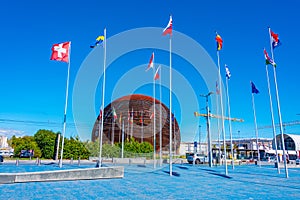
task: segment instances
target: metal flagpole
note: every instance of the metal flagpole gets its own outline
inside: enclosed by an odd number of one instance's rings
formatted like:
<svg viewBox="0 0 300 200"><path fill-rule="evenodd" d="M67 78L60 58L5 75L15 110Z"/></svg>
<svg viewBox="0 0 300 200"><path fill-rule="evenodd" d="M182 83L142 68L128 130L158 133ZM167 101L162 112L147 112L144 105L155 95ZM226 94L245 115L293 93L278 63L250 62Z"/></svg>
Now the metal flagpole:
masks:
<svg viewBox="0 0 300 200"><path fill-rule="evenodd" d="M255 131L256 133L256 145L258 156L259 167L260 165L261 167L260 160L260 155L258 141L258 134L257 123L256 118L255 105L254 98L254 94L252 91L252 104L254 116Z"/></svg>
<svg viewBox="0 0 300 200"><path fill-rule="evenodd" d="M124 127L124 121L123 119L122 126L122 138L121 151L121 158L124 158L124 130L125 132Z"/></svg>
<svg viewBox="0 0 300 200"><path fill-rule="evenodd" d="M162 166L162 95L161 80L161 76L160 78L160 166ZM161 73L161 67L160 69L160 75Z"/></svg>
<svg viewBox="0 0 300 200"><path fill-rule="evenodd" d="M153 102L153 115L154 119L153 128L153 148L154 146L153 151L153 164L155 169L156 167L156 116L155 99L155 68L153 65L153 97L154 95ZM154 59L153 62L154 64Z"/></svg>
<svg viewBox="0 0 300 200"><path fill-rule="evenodd" d="M172 176L172 54L171 50L172 38L170 34L169 44L170 43L169 47L170 49L170 67L169 71L170 75L170 89L169 93L170 97L168 98L170 98L169 115L169 146L169 166L170 176Z"/></svg>
<svg viewBox="0 0 300 200"><path fill-rule="evenodd" d="M102 148L103 132L104 115L104 108L105 92L105 85L106 79L105 81L106 75L105 77L106 65L106 27L104 30L104 42L103 40L104 51L103 68L103 78L102 99L102 107L103 111L101 119L101 131L99 145L100 146L99 151L99 169L102 165Z"/></svg>
<svg viewBox="0 0 300 200"><path fill-rule="evenodd" d="M273 134L275 146L276 159L277 165L277 169L279 175L280 173L280 169L278 157L278 152L277 143L276 132L274 120L273 108L272 101L270 86L270 83L268 69L268 65L266 65L266 71L268 87L269 96L270 104L271 117L272 121Z"/></svg>
<svg viewBox="0 0 300 200"><path fill-rule="evenodd" d="M232 130L231 121L229 118L229 124L230 140L231 149L232 161L232 169L234 169L234 155L233 150L232 135ZM228 114L228 117L231 118L230 105L229 91L228 80L229 79L227 76L226 81L227 97Z"/></svg>
<svg viewBox="0 0 300 200"><path fill-rule="evenodd" d="M286 176L287 179L288 177L288 172L286 160L285 146L284 141L284 135L283 131L282 120L280 108L280 104L278 91L276 71L276 67L273 66L274 79L276 92L277 106L278 110L278 114L280 127L281 137L283 153L284 164ZM271 47L271 53L273 61L274 61L274 55L272 46L271 35L271 29L269 28L270 43ZM276 138L275 139L276 141ZM278 164L279 166L279 163Z"/></svg>
<svg viewBox="0 0 300 200"><path fill-rule="evenodd" d="M221 164L220 161L221 159L220 154L221 150L220 139L220 122L218 117L217 121L218 131L218 158L219 164ZM218 90L217 92L216 90L216 104L217 108L216 106L217 115L219 115L219 100L218 96L220 95Z"/></svg>
<svg viewBox="0 0 300 200"><path fill-rule="evenodd" d="M220 100L221 114L222 124L223 140L224 155L225 167L225 174L228 175L227 163L227 159L226 144L226 139L224 120L223 102L222 99L222 87L220 68L220 64L219 51L217 51L218 65L219 72L218 72L220 88L219 87L220 91Z"/></svg>
<svg viewBox="0 0 300 200"><path fill-rule="evenodd" d="M62 135L62 140L61 155L60 160L59 167L62 168L63 154L64 144L64 140L66 128L66 117L68 101L68 96L69 82L70 70L70 66L71 58L70 60L71 52L71 43L70 41L69 52L69 58L67 74L66 91L65 107L64 110L64 119Z"/></svg>

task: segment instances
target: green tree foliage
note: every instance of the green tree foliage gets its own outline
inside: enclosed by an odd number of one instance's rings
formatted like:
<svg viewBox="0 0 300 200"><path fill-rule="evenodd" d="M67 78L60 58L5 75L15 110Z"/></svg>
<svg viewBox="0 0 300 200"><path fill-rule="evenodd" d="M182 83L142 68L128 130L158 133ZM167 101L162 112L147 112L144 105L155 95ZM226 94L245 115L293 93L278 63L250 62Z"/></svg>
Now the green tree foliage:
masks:
<svg viewBox="0 0 300 200"><path fill-rule="evenodd" d="M22 150L34 150L34 157L41 157L41 151L36 142L32 136L17 137L13 136L10 141L11 146L14 148L14 152L15 156L19 156L21 151Z"/></svg>
<svg viewBox="0 0 300 200"><path fill-rule="evenodd" d="M65 159L69 159L73 158L74 159L78 159L80 156L80 159L88 159L90 155L90 153L83 143L80 141L78 137L73 138L72 136L70 139L65 138L64 143L64 151L63 158Z"/></svg>
<svg viewBox="0 0 300 200"><path fill-rule="evenodd" d="M53 157L55 150L54 148L55 146L56 133L52 132L54 131L46 130L38 130L36 134L34 135L34 139L38 145L42 153L42 157L48 159L54 158Z"/></svg>

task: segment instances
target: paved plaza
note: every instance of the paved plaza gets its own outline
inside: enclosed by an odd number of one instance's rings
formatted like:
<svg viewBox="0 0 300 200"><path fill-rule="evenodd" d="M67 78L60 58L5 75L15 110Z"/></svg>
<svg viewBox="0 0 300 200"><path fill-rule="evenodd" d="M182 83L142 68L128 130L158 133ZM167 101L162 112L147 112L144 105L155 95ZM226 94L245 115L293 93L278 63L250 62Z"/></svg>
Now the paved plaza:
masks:
<svg viewBox="0 0 300 200"><path fill-rule="evenodd" d="M293 168L289 169L289 178L285 178L285 172L282 168L280 174L277 173L277 169L272 165L259 166L255 165L236 165L234 170L228 165L228 176L224 176L224 166L215 166L211 168L205 165L194 166L189 164L173 164L173 176L169 177L169 165L165 164L161 167L158 166L154 169L153 165L142 165L133 164L131 165L125 165L125 174L123 179L110 179L71 181L49 182L39 182L8 184L0 185L1 199L96 199L198 199L300 199L300 168ZM1 173L10 172L15 172L55 170L59 169L56 163L41 164L40 166L31 164L22 164L17 165L4 163L0 167ZM94 167L91 163L79 165L75 164L65 164L62 169Z"/></svg>

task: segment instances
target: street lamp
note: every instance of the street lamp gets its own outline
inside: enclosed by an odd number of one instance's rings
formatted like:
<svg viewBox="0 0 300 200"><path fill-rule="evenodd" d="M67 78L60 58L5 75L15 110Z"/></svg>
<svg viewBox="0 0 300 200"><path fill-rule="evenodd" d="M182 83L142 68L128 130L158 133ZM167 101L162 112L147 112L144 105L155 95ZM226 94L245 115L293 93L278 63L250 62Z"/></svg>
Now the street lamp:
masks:
<svg viewBox="0 0 300 200"><path fill-rule="evenodd" d="M208 145L208 153L209 163L209 167L212 167L212 147L211 143L210 126L210 119L209 121L210 114L208 101L208 97L212 94L214 93L212 92L207 93L209 94L203 95L205 94L200 94L201 97L205 97L206 99L206 104L207 118L206 116L207 122L207 129Z"/></svg>

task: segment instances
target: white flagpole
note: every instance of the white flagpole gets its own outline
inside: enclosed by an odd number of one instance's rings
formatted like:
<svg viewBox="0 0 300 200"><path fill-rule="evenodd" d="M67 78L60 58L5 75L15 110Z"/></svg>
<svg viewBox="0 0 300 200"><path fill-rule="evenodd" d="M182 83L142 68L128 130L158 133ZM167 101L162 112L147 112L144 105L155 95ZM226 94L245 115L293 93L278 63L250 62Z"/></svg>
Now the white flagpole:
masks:
<svg viewBox="0 0 300 200"><path fill-rule="evenodd" d="M161 72L161 68L159 69L160 71L160 76L161 74L160 81L160 166L162 166L162 95L161 80L162 76Z"/></svg>
<svg viewBox="0 0 300 200"><path fill-rule="evenodd" d="M234 169L234 154L233 149L232 136L232 132L231 119L230 121L231 116L230 105L229 90L228 79L229 79L227 76L226 81L227 97L228 114L229 120L228 119L229 123L230 141L231 148L232 162L232 169Z"/></svg>
<svg viewBox="0 0 300 200"><path fill-rule="evenodd" d="M278 114L280 127L281 137L283 152L284 165L285 169L286 177L287 178L289 177L288 172L286 160L286 156L284 140L284 136L282 122L281 112L280 107L280 103L278 91L276 71L276 67L273 66L274 79L276 92L277 106L278 110ZM271 47L271 53L273 61L275 62L274 59L274 55L272 46L271 35L271 29L269 28L270 43ZM280 164L278 163L277 163L278 165ZM276 141L276 136L275 139Z"/></svg>
<svg viewBox="0 0 300 200"><path fill-rule="evenodd" d="M154 95L153 102L153 115L154 119L153 128L153 163L155 169L156 167L156 115L155 100L156 102L155 97L155 68L153 65L153 97ZM153 58L153 62L154 64L154 60Z"/></svg>
<svg viewBox="0 0 300 200"><path fill-rule="evenodd" d="M220 86L219 91L220 89L220 94L221 114L222 124L223 140L224 155L225 167L225 175L228 175L227 163L227 159L226 144L226 136L225 132L224 117L223 105L222 94L222 87L220 68L220 64L219 51L217 51L218 64L219 74L218 73L219 78L219 82Z"/></svg>
<svg viewBox="0 0 300 200"><path fill-rule="evenodd" d="M69 58L67 74L66 91L65 107L64 110L64 119L62 135L62 140L61 155L60 160L59 167L62 168L63 157L64 141L66 129L66 117L68 101L68 97L69 83L70 70L70 66L71 58L70 60L71 54L71 43L70 41L69 48Z"/></svg>
<svg viewBox="0 0 300 200"><path fill-rule="evenodd" d="M121 151L121 158L124 158L124 130L125 132L124 127L124 119L122 122L122 138Z"/></svg>
<svg viewBox="0 0 300 200"><path fill-rule="evenodd" d="M277 165L277 169L279 175L280 173L280 169L278 157L278 150L277 145L276 132L274 120L273 107L272 103L272 99L270 87L270 83L268 69L268 65L266 65L266 73L267 77L268 89L270 104L271 117L272 121L273 134L275 146L276 159Z"/></svg>
<svg viewBox="0 0 300 200"><path fill-rule="evenodd" d="M99 152L99 169L102 165L102 148L103 132L104 115L104 108L105 92L105 87L106 77L105 73L106 69L106 27L104 30L104 42L103 40L104 51L103 68L103 78L102 99L102 108L103 110L101 120L101 131L99 145L100 145Z"/></svg>
<svg viewBox="0 0 300 200"><path fill-rule="evenodd" d="M255 131L256 135L256 145L258 156L258 160L259 166L261 166L260 161L260 155L258 141L258 131L257 127L256 114L255 108L254 95L252 91L252 104L254 116Z"/></svg>
<svg viewBox="0 0 300 200"><path fill-rule="evenodd" d="M172 51L172 45L171 47L172 42L171 35L170 36L169 43L171 44L169 45L170 51L170 73L170 91L170 95L169 99L170 97L169 116L169 146L170 144L169 151L169 166L170 176L172 176L172 54L171 49Z"/></svg>
<svg viewBox="0 0 300 200"><path fill-rule="evenodd" d="M221 150L220 139L220 122L218 117L217 121L218 131L218 156L219 164L221 163L220 161L221 159L220 154ZM218 96L221 94L217 94L220 92L216 93L216 104L217 108L216 106L217 115L219 115L219 100Z"/></svg>

